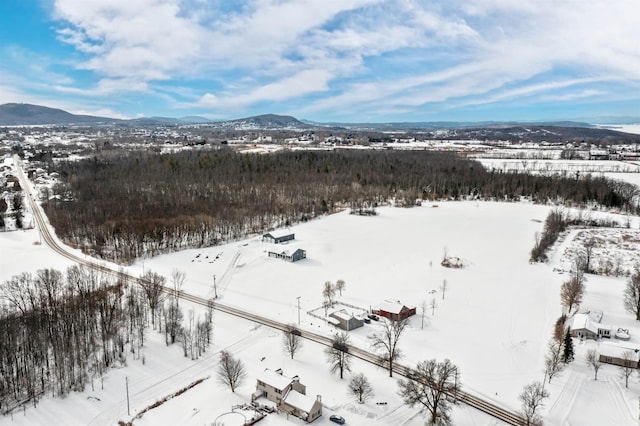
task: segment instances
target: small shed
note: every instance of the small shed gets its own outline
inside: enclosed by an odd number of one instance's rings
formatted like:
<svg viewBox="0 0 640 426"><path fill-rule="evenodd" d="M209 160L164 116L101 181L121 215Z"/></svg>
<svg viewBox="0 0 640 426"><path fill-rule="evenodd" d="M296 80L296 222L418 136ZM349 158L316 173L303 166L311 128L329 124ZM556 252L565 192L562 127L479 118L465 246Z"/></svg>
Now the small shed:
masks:
<svg viewBox="0 0 640 426"><path fill-rule="evenodd" d="M348 331L358 328L363 326L364 322L363 319L358 318L349 313L344 309L330 313L329 317L336 321L331 321L332 324L341 329Z"/></svg>
<svg viewBox="0 0 640 426"><path fill-rule="evenodd" d="M262 241L277 244L283 243L295 239L295 234L288 231L275 231L263 234Z"/></svg>
<svg viewBox="0 0 640 426"><path fill-rule="evenodd" d="M398 301L394 301L386 300L377 306L376 309L373 309L372 313L379 315L393 321L400 321L405 319L416 314L416 307L407 306L403 304Z"/></svg>
<svg viewBox="0 0 640 426"><path fill-rule="evenodd" d="M306 251L301 249L297 249L292 252L285 250L281 252L269 251L268 254L269 257L277 258L283 260L291 262L295 262L306 258Z"/></svg>

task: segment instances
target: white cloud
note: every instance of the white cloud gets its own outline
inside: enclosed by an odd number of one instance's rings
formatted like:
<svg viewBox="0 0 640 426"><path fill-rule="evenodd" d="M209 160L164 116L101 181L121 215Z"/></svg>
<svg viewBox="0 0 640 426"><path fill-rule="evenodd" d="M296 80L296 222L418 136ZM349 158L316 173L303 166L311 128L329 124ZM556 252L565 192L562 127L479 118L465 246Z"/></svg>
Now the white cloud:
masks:
<svg viewBox="0 0 640 426"><path fill-rule="evenodd" d="M70 26L59 30L60 38L91 57L81 66L111 79L116 78L136 79L143 82L167 78L175 72L180 72L191 62L196 61L202 45L206 40L205 33L200 26L187 15L182 15L177 1L154 0L112 0L106 1L56 0L55 7L58 18Z"/></svg>
<svg viewBox="0 0 640 426"><path fill-rule="evenodd" d="M394 105L399 108L411 106L414 111L430 104L449 102L456 106L492 103L556 89L580 86L574 94L566 93L557 96L557 100L577 99L592 96L603 91L581 87L587 84L611 81L623 81L627 84L640 84L640 50L636 49L640 31L628 12L633 2L623 0L613 5L608 2L588 2L577 7L573 1L555 2L543 8L539 2L478 1L474 2L448 2L443 8L452 23L460 23L459 30L453 39L434 34L429 47L440 46L447 50L441 58L443 62L431 61L435 68L423 67L396 73L399 79L351 83L342 93L318 101L309 107L308 111L320 111L336 108L347 103L356 103L367 110L376 110L375 104ZM434 17L432 13L426 13L424 20L426 28L433 26L432 21L446 26L445 16ZM537 77L543 82L535 85L528 82ZM422 51L416 50L411 53L417 59ZM430 55L434 50L424 49L424 55Z"/></svg>
<svg viewBox="0 0 640 426"><path fill-rule="evenodd" d="M87 110L83 109L77 110L71 110L67 111L74 114L83 115L89 115L94 116L111 118L120 119L129 119L130 117L113 110L109 108L99 108Z"/></svg>
<svg viewBox="0 0 640 426"><path fill-rule="evenodd" d="M585 3L572 0L435 0L428 2L416 0L239 0L220 9L217 3L197 0L55 0L54 9L61 24L58 36L85 56L79 67L94 73L94 85L77 86L73 81L57 82L58 90L87 96L136 91L181 99L179 107L198 105L206 108L246 107L262 102L280 102L312 95L320 99L309 105L307 111L324 112L340 108L376 112L420 110L431 104L449 102L453 105L492 103L552 90L554 84L569 84L563 88L577 92L557 94L558 99L578 99L608 92L587 84L616 80L626 85L640 85L639 27L634 13L636 0L593 0ZM185 88L178 93L161 87L162 81L177 82ZM211 82L209 86L201 84L198 89L187 89L190 80Z"/></svg>
<svg viewBox="0 0 640 426"><path fill-rule="evenodd" d="M307 70L282 80L264 85L244 94L227 94L223 97L219 97L213 94L207 93L198 102L199 106L214 108L240 107L252 104L256 102L267 100L274 101L280 101L302 96L321 91L327 90L327 82L331 77L331 73L321 70Z"/></svg>

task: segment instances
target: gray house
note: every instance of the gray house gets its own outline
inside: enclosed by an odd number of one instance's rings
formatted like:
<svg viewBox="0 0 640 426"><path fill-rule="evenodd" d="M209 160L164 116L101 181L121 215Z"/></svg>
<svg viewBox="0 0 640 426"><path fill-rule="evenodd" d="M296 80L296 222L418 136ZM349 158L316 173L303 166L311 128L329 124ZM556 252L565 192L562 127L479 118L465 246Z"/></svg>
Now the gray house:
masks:
<svg viewBox="0 0 640 426"><path fill-rule="evenodd" d="M348 331L358 328L363 326L364 322L363 319L358 318L349 313L344 309L334 312L329 315L329 322L339 328Z"/></svg>
<svg viewBox="0 0 640 426"><path fill-rule="evenodd" d="M284 376L281 369L274 371L266 368L257 378L256 390L252 399L263 397L277 404L278 411L298 417L308 423L313 421L322 415L322 410L321 397L313 398L306 395L306 387L299 380L298 376L290 377Z"/></svg>
<svg viewBox="0 0 640 426"><path fill-rule="evenodd" d="M279 408L283 412L293 415L309 423L320 417L322 414L322 404L320 394L315 399L306 395L293 390L292 390L287 393L283 402Z"/></svg>
<svg viewBox="0 0 640 426"><path fill-rule="evenodd" d="M287 231L274 231L269 233L263 234L262 241L264 242L268 242L276 244L283 243L295 239L295 234Z"/></svg>
<svg viewBox="0 0 640 426"><path fill-rule="evenodd" d="M306 387L300 383L297 376L290 378L283 375L280 369L274 371L266 368L257 378L256 394L265 398L279 405L289 391L293 389L300 393L305 394L306 392Z"/></svg>
<svg viewBox="0 0 640 426"><path fill-rule="evenodd" d="M295 262L306 258L306 251L301 249L297 249L291 253L287 249L281 252L269 251L268 254L269 257L277 258L283 260L291 262Z"/></svg>

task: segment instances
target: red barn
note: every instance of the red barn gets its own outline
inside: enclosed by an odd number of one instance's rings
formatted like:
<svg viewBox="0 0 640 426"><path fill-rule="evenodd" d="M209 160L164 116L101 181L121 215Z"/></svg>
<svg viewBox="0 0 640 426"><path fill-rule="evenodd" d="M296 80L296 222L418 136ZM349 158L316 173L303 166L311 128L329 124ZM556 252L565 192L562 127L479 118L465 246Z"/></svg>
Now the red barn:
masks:
<svg viewBox="0 0 640 426"><path fill-rule="evenodd" d="M409 307L403 304L398 301L392 301L386 300L379 305L373 311L373 313L387 318L393 321L403 320L411 316L416 314L416 307Z"/></svg>

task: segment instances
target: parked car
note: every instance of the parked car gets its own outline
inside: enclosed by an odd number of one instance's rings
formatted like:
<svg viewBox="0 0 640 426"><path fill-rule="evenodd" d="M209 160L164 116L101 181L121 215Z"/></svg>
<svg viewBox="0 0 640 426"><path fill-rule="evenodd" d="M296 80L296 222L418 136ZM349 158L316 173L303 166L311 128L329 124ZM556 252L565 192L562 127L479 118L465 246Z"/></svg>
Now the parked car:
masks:
<svg viewBox="0 0 640 426"><path fill-rule="evenodd" d="M377 315L373 314L368 314L367 317L373 320L378 321L379 319L379 317Z"/></svg>
<svg viewBox="0 0 640 426"><path fill-rule="evenodd" d="M333 422L342 425L346 424L345 423L345 419L342 416L336 415L332 415L328 418Z"/></svg>
<svg viewBox="0 0 640 426"><path fill-rule="evenodd" d="M367 317L368 318L364 318L364 323L369 324L371 323L371 320Z"/></svg>

